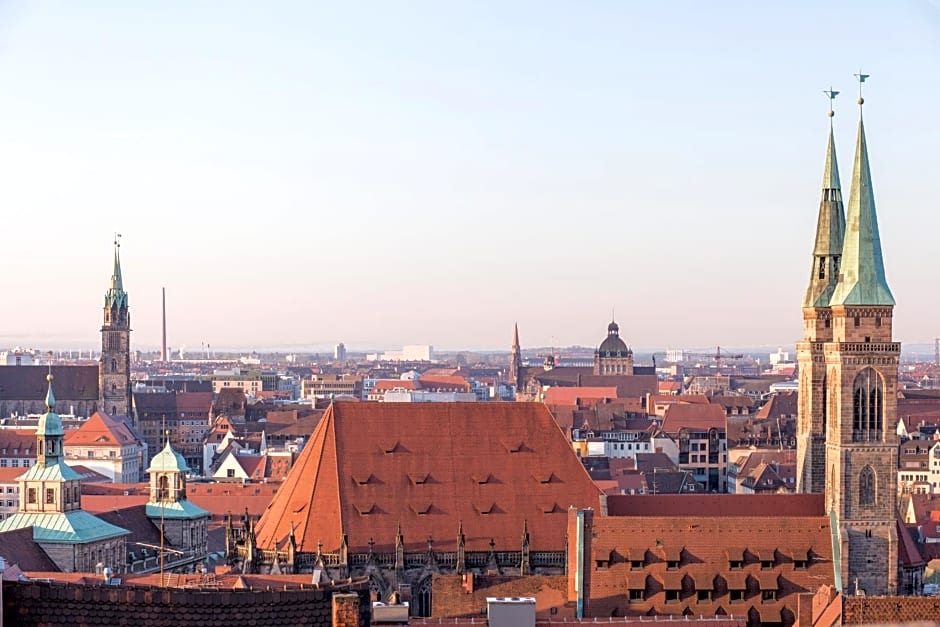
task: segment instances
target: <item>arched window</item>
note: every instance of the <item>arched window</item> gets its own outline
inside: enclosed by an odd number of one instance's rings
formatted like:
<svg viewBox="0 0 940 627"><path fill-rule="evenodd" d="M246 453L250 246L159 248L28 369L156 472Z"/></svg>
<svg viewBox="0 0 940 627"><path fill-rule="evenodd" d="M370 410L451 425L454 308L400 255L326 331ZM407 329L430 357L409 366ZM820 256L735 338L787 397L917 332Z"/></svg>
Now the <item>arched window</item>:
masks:
<svg viewBox="0 0 940 627"><path fill-rule="evenodd" d="M825 436L827 432L828 401L827 375L824 372L822 384L822 408L821 406L822 414L822 435Z"/></svg>
<svg viewBox="0 0 940 627"><path fill-rule="evenodd" d="M883 426L883 386L881 378L872 368L866 368L856 377L853 387L853 441L876 441L881 439Z"/></svg>
<svg viewBox="0 0 940 627"><path fill-rule="evenodd" d="M161 475L158 479L157 501L164 501L168 500L169 496L169 485L168 478L166 475Z"/></svg>
<svg viewBox="0 0 940 627"><path fill-rule="evenodd" d="M116 372L117 370L117 363L116 359L111 359L111 365L110 363L111 368L111 372Z"/></svg>
<svg viewBox="0 0 940 627"><path fill-rule="evenodd" d="M875 474L871 467L867 465L861 471L859 475L859 497L858 501L860 506L871 506L875 504Z"/></svg>

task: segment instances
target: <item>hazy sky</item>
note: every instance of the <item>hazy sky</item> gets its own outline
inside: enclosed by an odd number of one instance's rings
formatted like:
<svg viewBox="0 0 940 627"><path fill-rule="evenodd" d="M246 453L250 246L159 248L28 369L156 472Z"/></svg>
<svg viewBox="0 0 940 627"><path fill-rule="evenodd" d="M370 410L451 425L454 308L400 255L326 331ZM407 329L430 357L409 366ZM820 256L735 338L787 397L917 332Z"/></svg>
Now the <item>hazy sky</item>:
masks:
<svg viewBox="0 0 940 627"><path fill-rule="evenodd" d="M598 344L614 308L626 340L636 347L791 344L801 336L800 304L809 274L827 131L825 88L841 90L834 124L846 197L857 121L855 71L866 71L866 124L888 279L898 303L894 335L903 342L931 341L940 331L936 318L940 223L940 2L573 2L521 1L333 2L23 2L0 0L0 201L3 219L2 320L0 345L97 345L103 299L110 273L112 232L123 233L123 261L137 348L159 345L160 287L168 288L169 345L229 347L347 343L351 347L421 343L442 347L508 347L514 320L519 322L523 345Z"/></svg>

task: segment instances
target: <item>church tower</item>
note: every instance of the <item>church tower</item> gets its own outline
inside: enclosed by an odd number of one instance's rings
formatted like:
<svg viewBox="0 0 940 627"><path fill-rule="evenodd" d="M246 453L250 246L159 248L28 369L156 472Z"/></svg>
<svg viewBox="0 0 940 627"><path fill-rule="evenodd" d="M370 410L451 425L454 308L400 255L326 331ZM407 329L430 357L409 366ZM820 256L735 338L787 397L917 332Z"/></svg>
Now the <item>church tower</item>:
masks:
<svg viewBox="0 0 940 627"><path fill-rule="evenodd" d="M860 112L854 165L846 214L846 224L839 277L831 296L831 339L824 343L827 394L825 499L840 546L836 566L845 592L863 591L870 596L896 594L898 570L896 518L898 440L897 433L897 385L900 344L892 339L894 299L886 281L861 107L864 101L859 95ZM859 73L860 88L867 76Z"/></svg>
<svg viewBox="0 0 940 627"><path fill-rule="evenodd" d="M99 409L110 415L130 415L131 407L130 362L130 324L128 304L128 296L123 287L120 259L120 236L117 235L114 245L114 262L110 288L106 293L103 316L101 357L99 363Z"/></svg>
<svg viewBox="0 0 940 627"><path fill-rule="evenodd" d="M519 383L519 377L522 360L518 329L518 322L514 326L513 343L511 349L507 379L511 385L518 387Z"/></svg>
<svg viewBox="0 0 940 627"><path fill-rule="evenodd" d="M150 497L146 506L146 514L163 532L165 537L177 548L203 555L207 552L207 527L210 513L187 500L186 475L190 470L182 456L174 450L167 438L164 448L156 454L147 470L150 480Z"/></svg>
<svg viewBox="0 0 940 627"><path fill-rule="evenodd" d="M832 341L832 320L830 299L838 281L845 229L845 220L832 123L833 115L832 102L838 93L830 89L826 93L830 100L830 126L809 284L803 301L804 339L796 346L799 369L798 446L797 453L797 492L822 493L824 489L827 415L826 370L823 344Z"/></svg>

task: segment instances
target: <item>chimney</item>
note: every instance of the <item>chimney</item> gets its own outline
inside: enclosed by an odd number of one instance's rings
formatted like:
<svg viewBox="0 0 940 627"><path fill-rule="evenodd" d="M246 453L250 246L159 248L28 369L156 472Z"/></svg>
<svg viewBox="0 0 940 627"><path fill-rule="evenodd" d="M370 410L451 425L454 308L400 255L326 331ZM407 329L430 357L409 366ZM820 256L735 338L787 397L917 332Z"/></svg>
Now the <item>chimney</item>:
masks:
<svg viewBox="0 0 940 627"><path fill-rule="evenodd" d="M334 594L332 598L332 627L360 627L359 612L359 595L351 593L345 593L341 594Z"/></svg>
<svg viewBox="0 0 940 627"><path fill-rule="evenodd" d="M165 286L162 290L162 339L161 362L167 362L168 360L166 333L166 309Z"/></svg>

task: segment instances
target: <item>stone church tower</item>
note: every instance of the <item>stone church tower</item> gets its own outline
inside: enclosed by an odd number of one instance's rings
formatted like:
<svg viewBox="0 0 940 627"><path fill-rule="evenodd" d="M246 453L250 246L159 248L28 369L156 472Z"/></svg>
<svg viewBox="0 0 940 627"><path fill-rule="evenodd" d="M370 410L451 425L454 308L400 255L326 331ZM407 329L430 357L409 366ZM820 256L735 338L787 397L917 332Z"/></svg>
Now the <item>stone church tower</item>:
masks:
<svg viewBox="0 0 940 627"><path fill-rule="evenodd" d="M824 343L833 341L830 299L838 281L845 229L845 219L832 124L834 113L830 107L830 127L809 285L803 300L804 341L797 344L797 355L799 366L798 454L797 492L822 493L825 487L826 415L826 369L823 347ZM838 92L829 91L830 103Z"/></svg>
<svg viewBox="0 0 940 627"><path fill-rule="evenodd" d="M825 500L839 544L836 568L837 582L847 594L862 591L871 596L897 593L898 554L896 526L897 438L897 385L900 344L892 340L893 309L895 302L886 281L863 122L860 114L855 156L838 277L826 307L804 309L806 335L801 346L801 367L809 362L810 377L801 373L801 392L811 391L811 399L800 403L800 425L819 425L825 433ZM801 460L817 453L812 445L815 430L800 440ZM817 484L812 471L807 483L805 467L801 469L804 492ZM825 369L818 391L812 380L821 364ZM825 406L816 416L804 412ZM817 468L818 460L812 459L811 468ZM823 363L818 363L820 343Z"/></svg>
<svg viewBox="0 0 940 627"><path fill-rule="evenodd" d="M120 241L118 236L115 241L113 272L111 278L110 288L106 293L103 313L102 340L102 349L99 364L99 409L113 416L130 415L131 409L130 364L130 322L128 304L128 296L123 287L120 259Z"/></svg>
<svg viewBox="0 0 940 627"><path fill-rule="evenodd" d="M517 387L522 383L519 376L522 363L522 355L518 329L518 322L514 326L513 343L511 349L509 364L507 375L507 382L512 385Z"/></svg>

